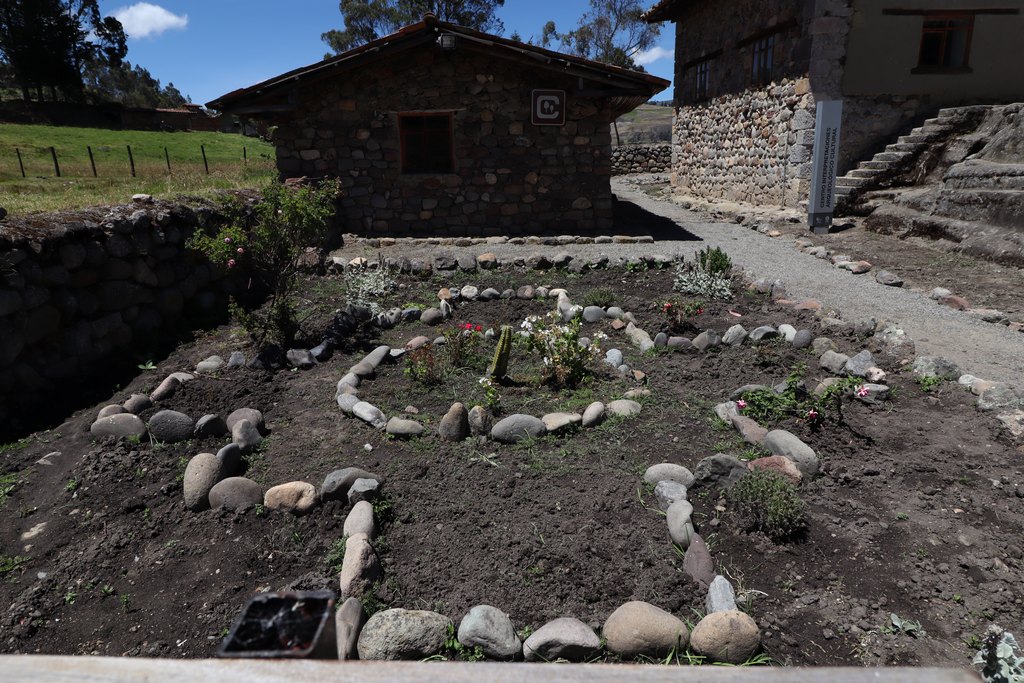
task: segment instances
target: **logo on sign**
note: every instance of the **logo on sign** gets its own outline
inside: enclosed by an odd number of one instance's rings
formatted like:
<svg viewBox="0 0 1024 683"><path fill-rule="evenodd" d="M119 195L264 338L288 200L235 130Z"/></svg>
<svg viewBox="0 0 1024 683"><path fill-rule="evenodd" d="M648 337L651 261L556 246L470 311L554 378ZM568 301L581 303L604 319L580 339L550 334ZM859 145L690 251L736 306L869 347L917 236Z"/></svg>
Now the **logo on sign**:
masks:
<svg viewBox="0 0 1024 683"><path fill-rule="evenodd" d="M565 125L566 92L561 90L532 90L532 99L531 115L533 125Z"/></svg>

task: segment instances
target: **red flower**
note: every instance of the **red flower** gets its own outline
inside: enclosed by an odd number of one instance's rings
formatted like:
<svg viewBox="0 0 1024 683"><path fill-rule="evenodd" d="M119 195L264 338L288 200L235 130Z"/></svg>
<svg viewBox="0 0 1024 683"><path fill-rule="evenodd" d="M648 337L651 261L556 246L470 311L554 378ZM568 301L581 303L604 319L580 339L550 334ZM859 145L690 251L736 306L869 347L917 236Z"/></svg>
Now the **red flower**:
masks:
<svg viewBox="0 0 1024 683"><path fill-rule="evenodd" d="M475 329L478 332L482 332L483 329L481 325L477 325Z"/></svg>
<svg viewBox="0 0 1024 683"><path fill-rule="evenodd" d="M464 328L464 329L469 330L473 329L472 328L472 324L470 323L465 323Z"/></svg>

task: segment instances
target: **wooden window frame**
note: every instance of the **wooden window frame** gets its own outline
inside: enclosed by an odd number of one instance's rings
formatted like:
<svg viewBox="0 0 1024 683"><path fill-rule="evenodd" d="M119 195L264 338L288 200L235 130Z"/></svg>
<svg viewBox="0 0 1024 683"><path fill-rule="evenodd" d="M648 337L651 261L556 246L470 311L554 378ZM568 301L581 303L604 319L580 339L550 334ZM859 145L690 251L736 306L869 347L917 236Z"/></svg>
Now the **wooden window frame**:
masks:
<svg viewBox="0 0 1024 683"><path fill-rule="evenodd" d="M752 42L752 60L750 76L752 86L762 86L770 84L773 80L776 43L775 38L778 33L774 32L758 38Z"/></svg>
<svg viewBox="0 0 1024 683"><path fill-rule="evenodd" d="M698 62L692 67L694 76L693 102L703 102L710 98L709 76L711 59L709 58Z"/></svg>
<svg viewBox="0 0 1024 683"><path fill-rule="evenodd" d="M454 111L411 111L398 113L399 142L401 165L401 175L440 175L451 174L455 172L454 127ZM444 118L448 122L446 131L448 143L445 147L448 153L447 164L439 164L435 167L421 166L410 162L410 147L416 143L416 136L421 132L409 130L406 124L410 119L425 119L427 118L440 119ZM430 147L435 151L442 146Z"/></svg>
<svg viewBox="0 0 1024 683"><path fill-rule="evenodd" d="M913 69L911 73L961 73L970 72L970 55L972 44L975 14L971 12L952 12L934 13L930 12L922 17L921 39L917 66ZM939 52L941 61L945 61L948 48L948 41L950 34L966 28L966 38L963 57L963 63L956 66L946 66L942 63L934 64L925 64L922 60L924 56L925 44L929 35L940 35L940 45ZM928 22L944 21L945 25L941 27L929 27ZM953 22L966 22L966 26L957 25Z"/></svg>

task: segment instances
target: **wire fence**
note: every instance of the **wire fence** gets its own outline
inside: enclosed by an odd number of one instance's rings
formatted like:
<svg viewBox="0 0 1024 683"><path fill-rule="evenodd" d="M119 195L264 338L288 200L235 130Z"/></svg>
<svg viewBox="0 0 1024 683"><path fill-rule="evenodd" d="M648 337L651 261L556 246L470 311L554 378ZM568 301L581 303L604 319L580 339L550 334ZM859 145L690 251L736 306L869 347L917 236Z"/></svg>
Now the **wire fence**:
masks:
<svg viewBox="0 0 1024 683"><path fill-rule="evenodd" d="M29 147L12 147L0 154L0 177L11 179L22 178L109 178L148 177L197 173L209 175L218 171L235 170L253 165L265 166L270 163L267 153L244 145L238 150L208 150L206 144L198 144L195 148L176 146L134 146L127 145L86 145L82 147L33 146Z"/></svg>

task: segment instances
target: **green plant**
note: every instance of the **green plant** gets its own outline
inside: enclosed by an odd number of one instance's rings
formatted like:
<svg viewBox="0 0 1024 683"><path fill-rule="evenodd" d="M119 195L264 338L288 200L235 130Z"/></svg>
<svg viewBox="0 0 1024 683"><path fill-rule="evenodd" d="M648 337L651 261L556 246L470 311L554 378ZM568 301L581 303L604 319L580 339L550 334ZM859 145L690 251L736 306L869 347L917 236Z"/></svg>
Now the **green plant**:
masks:
<svg viewBox="0 0 1024 683"><path fill-rule="evenodd" d="M29 558L22 556L12 556L0 555L0 576L9 574L20 569L24 564L28 562Z"/></svg>
<svg viewBox="0 0 1024 683"><path fill-rule="evenodd" d="M909 514L905 512L900 512L896 514L896 519L902 521L908 520L909 518Z"/></svg>
<svg viewBox="0 0 1024 683"><path fill-rule="evenodd" d="M799 496L794 485L781 476L771 471L762 469L754 471L746 475L727 492L727 497L733 504L747 529L761 531L773 540L780 541L790 538L805 528L805 504Z"/></svg>
<svg viewBox="0 0 1024 683"><path fill-rule="evenodd" d="M681 262L676 269L676 277L673 287L675 291L709 298L726 300L732 298L731 259L718 247L710 250L701 250L696 256L694 262Z"/></svg>
<svg viewBox="0 0 1024 683"><path fill-rule="evenodd" d="M114 594L115 590L113 586L108 584L106 584L100 587L100 592L102 596L109 596Z"/></svg>
<svg viewBox="0 0 1024 683"><path fill-rule="evenodd" d="M695 258L697 264L700 269L710 274L727 274L731 272L732 264L730 257L719 247L701 249L696 255Z"/></svg>
<svg viewBox="0 0 1024 683"><path fill-rule="evenodd" d="M819 396L808 393L801 382L806 366L798 363L787 378L785 387L781 392L769 387L746 391L736 403L740 413L764 425L774 424L789 418L805 419L813 430L822 426L830 415L842 424L842 398L848 393L862 387L862 379L854 377L843 378L829 385L825 391Z"/></svg>
<svg viewBox="0 0 1024 683"><path fill-rule="evenodd" d="M66 592L63 598L65 604L73 605L77 599L78 595L76 591L71 588L69 588Z"/></svg>
<svg viewBox="0 0 1024 683"><path fill-rule="evenodd" d="M383 310L377 300L397 288L397 282L394 277L394 271L386 266L382 261L378 261L373 269L366 266L348 268L343 276L346 299L350 305L368 308L374 316Z"/></svg>
<svg viewBox="0 0 1024 683"><path fill-rule="evenodd" d="M260 518L267 516L268 513L266 507L262 504L258 503L253 506L253 513L255 517Z"/></svg>
<svg viewBox="0 0 1024 683"><path fill-rule="evenodd" d="M590 363L600 354L599 341L608 337L598 331L589 345L584 346L580 344L581 321L577 316L567 323L560 323L561 318L557 312L551 312L544 318L535 315L527 317L520 326L528 333L527 348L543 357L543 381L557 387L575 387L590 373Z"/></svg>
<svg viewBox="0 0 1024 683"><path fill-rule="evenodd" d="M890 613L890 625L886 626L881 629L883 633L892 633L903 634L915 637L920 634L925 634L919 622L914 620L901 618L896 613Z"/></svg>
<svg viewBox="0 0 1024 683"><path fill-rule="evenodd" d="M459 642L455 628L453 624L449 623L447 627L447 635L444 646L442 658L452 660L460 660L470 662L482 661L485 657L482 650L481 646L477 645L472 648L466 646Z"/></svg>
<svg viewBox="0 0 1024 683"><path fill-rule="evenodd" d="M426 344L406 354L404 374L413 381L428 385L435 385L440 383L442 379L440 374L436 357L430 344Z"/></svg>
<svg viewBox="0 0 1024 683"><path fill-rule="evenodd" d="M383 585L379 582L373 584L369 590L358 598L367 617L369 617L378 612L389 608L388 604L383 601L377 593Z"/></svg>
<svg viewBox="0 0 1024 683"><path fill-rule="evenodd" d="M283 345L290 344L298 330L292 294L305 248L323 243L327 235L327 219L334 213L334 203L340 192L338 181L325 181L316 187L290 187L274 181L261 187L261 200L248 211L236 203L225 205L224 210L231 220L213 236L198 229L189 240L187 246L204 254L212 263L228 270L246 271L270 296L264 309L247 313L244 322L247 330L259 345L269 337Z"/></svg>
<svg viewBox="0 0 1024 683"><path fill-rule="evenodd" d="M486 376L480 378L478 382L482 388L484 393L484 404L490 409L495 410L500 404L500 394L495 381L490 377Z"/></svg>
<svg viewBox="0 0 1024 683"><path fill-rule="evenodd" d="M916 381L920 387L924 392L932 392L944 383L946 380L942 377L931 375L924 375L916 378Z"/></svg>
<svg viewBox="0 0 1024 683"><path fill-rule="evenodd" d="M130 594L121 594L119 597L119 601L123 610L126 614L130 610L131 602L131 598Z"/></svg>
<svg viewBox="0 0 1024 683"><path fill-rule="evenodd" d="M73 478L66 483L64 487L64 491L71 493L75 492L80 486L80 482L76 479Z"/></svg>
<svg viewBox="0 0 1024 683"><path fill-rule="evenodd" d="M138 369L145 371L155 370L156 366L152 360L149 360L144 363L137 365Z"/></svg>
<svg viewBox="0 0 1024 683"><path fill-rule="evenodd" d="M975 656L972 663L978 669L986 683L1021 683L1024 679L1024 657L1022 657L1016 640L1012 634L995 625L989 625L982 646Z"/></svg>
<svg viewBox="0 0 1024 683"><path fill-rule="evenodd" d="M616 299L616 294L613 289L605 288L600 288L587 291L581 299L583 306L597 306L603 308L607 308L613 305Z"/></svg>
<svg viewBox="0 0 1024 683"><path fill-rule="evenodd" d="M2 509L6 503L9 496L20 482L17 473L12 472L4 475L0 475L0 509Z"/></svg>
<svg viewBox="0 0 1024 683"><path fill-rule="evenodd" d="M497 346L495 350L493 358L487 373L487 377L500 381L506 377L509 359L512 347L512 327L508 325L502 325L501 331Z"/></svg>
<svg viewBox="0 0 1024 683"><path fill-rule="evenodd" d="M468 369L474 372L480 371L484 366L484 359L479 352L484 329L478 324L466 323L458 327L448 330L444 335L446 342L441 348L439 354L441 358L441 366L440 374L448 376L464 369Z"/></svg>
<svg viewBox="0 0 1024 683"><path fill-rule="evenodd" d="M343 537L335 541L329 549L325 558L325 562L329 571L333 574L338 574L341 570L345 553L347 541L347 537Z"/></svg>

